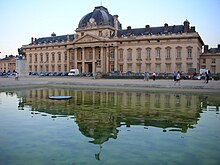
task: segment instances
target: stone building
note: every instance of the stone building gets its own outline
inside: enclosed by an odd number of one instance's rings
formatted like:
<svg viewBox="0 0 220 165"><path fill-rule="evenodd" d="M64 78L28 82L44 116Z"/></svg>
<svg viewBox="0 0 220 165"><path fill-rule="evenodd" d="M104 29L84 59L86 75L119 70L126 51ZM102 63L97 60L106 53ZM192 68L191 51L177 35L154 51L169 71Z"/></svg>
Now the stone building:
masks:
<svg viewBox="0 0 220 165"><path fill-rule="evenodd" d="M202 53L202 47L204 44L199 34L196 30L194 26L190 26L189 20L185 20L182 25L173 25L171 26L166 23L162 26L158 27L151 27L150 25L140 28L133 28L129 25L126 29L122 29L122 24L119 22L118 15L111 15L108 11L108 9L102 6L98 6L91 12L82 17L75 31L75 34L58 36L54 33L49 37L45 37L36 39L32 38L31 44L21 46L26 54L28 70L34 72L43 72L47 71L52 72L60 72L69 71L70 69L77 68L84 73L101 71L102 72L120 71L125 72L130 71L135 72L144 72L171 73L174 71L188 72L188 69L195 68L197 72L200 68L199 61L200 56Z"/></svg>
<svg viewBox="0 0 220 165"><path fill-rule="evenodd" d="M220 44L218 44L217 48L210 48L210 50L208 45L205 45L204 47L204 51L200 57L200 62L201 68L208 69L211 71L209 72L216 74L216 73L220 73Z"/></svg>
<svg viewBox="0 0 220 165"><path fill-rule="evenodd" d="M0 60L0 72L12 72L16 70L16 56L10 55L6 55L5 58L1 59Z"/></svg>

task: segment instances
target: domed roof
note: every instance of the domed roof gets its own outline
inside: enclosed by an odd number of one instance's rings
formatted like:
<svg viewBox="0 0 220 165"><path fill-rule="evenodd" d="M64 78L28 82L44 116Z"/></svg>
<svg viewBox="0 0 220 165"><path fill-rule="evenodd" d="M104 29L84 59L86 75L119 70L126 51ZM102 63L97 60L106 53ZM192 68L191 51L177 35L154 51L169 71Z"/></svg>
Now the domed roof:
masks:
<svg viewBox="0 0 220 165"><path fill-rule="evenodd" d="M79 23L78 28L83 28L87 26L87 24L92 24L98 26L104 26L108 25L114 27L114 18L110 13L109 15L108 9L102 6L97 6L99 7L94 7L96 8L92 11L94 12L89 13L82 18Z"/></svg>

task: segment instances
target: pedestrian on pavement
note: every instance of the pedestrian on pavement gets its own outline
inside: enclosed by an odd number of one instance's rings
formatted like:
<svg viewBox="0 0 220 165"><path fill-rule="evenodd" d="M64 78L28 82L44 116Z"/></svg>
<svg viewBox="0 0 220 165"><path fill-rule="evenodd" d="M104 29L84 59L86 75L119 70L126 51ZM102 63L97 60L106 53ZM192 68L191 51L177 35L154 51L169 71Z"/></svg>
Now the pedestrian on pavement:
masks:
<svg viewBox="0 0 220 165"><path fill-rule="evenodd" d="M176 76L176 80L174 84L175 86L177 82L178 83L179 83L180 86L180 78L181 80L180 72L178 71Z"/></svg>
<svg viewBox="0 0 220 165"><path fill-rule="evenodd" d="M153 77L153 81L155 81L156 77L156 73L154 71L152 75Z"/></svg>
<svg viewBox="0 0 220 165"><path fill-rule="evenodd" d="M148 81L149 79L149 74L150 73L146 72L144 74L144 81Z"/></svg>

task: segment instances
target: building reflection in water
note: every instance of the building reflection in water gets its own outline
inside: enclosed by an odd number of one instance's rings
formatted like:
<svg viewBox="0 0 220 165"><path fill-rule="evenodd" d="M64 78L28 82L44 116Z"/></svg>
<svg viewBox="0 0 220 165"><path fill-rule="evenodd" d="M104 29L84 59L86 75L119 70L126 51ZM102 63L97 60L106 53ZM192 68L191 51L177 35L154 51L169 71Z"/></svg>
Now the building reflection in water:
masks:
<svg viewBox="0 0 220 165"><path fill-rule="evenodd" d="M119 131L119 128L123 126L129 127L133 125L139 125L147 127L151 126L161 128L164 132L169 131L179 131L185 134L189 128L195 127L200 117L200 114L205 106L207 106L207 98L196 95L188 95L164 93L148 93L122 92L100 91L82 91L62 89L35 89L33 90L28 90L22 93L18 93L19 99L19 109L23 109L24 106L29 106L33 115L36 113L42 113L42 115L51 114L53 118L64 116L70 118L74 118L79 127L80 132L85 136L93 139L91 143L100 145L100 152L101 150L101 145L111 138L116 139ZM58 101L54 100L49 100L48 97L54 95L71 95L73 98L69 100L62 100ZM96 159L99 159L99 153L96 154Z"/></svg>

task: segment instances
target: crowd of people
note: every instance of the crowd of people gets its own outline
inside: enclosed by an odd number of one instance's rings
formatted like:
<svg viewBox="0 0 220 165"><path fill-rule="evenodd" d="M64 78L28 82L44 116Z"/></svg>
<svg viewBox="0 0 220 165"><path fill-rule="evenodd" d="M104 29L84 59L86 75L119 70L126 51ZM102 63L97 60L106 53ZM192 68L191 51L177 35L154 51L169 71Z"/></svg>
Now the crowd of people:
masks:
<svg viewBox="0 0 220 165"><path fill-rule="evenodd" d="M180 86L181 75L182 75L180 71L174 71L173 74L174 85L179 84ZM203 82L208 83L209 81L211 72L210 74L210 70L206 70L205 72L200 75L200 77L204 77L205 79L205 81ZM149 81L150 74L147 72L145 72L143 76L144 76L144 81ZM153 71L152 76L153 81L157 80L156 79L156 73L154 72Z"/></svg>

